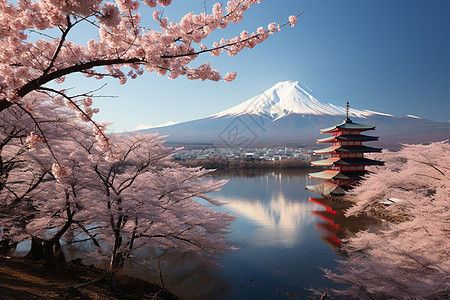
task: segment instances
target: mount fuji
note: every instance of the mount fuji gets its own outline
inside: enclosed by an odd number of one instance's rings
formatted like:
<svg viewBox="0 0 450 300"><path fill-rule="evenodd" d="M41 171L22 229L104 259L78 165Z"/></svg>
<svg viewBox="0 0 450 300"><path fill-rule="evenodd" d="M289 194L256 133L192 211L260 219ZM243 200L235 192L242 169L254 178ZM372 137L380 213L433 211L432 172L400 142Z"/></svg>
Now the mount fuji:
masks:
<svg viewBox="0 0 450 300"><path fill-rule="evenodd" d="M140 130L141 133L154 133L158 132L162 135L169 135L166 139L168 143L183 145L214 145L218 147L243 147L285 145L313 147L321 129L341 123L345 119L346 109L330 100L325 98L305 85L295 81L285 81L276 84L264 92L234 107L205 118L162 127ZM410 115L404 116L396 116L364 109L349 108L349 116L353 122L376 126L376 131L372 134L381 137L376 145L395 149L402 143L422 143L447 139L450 137L450 123L433 121Z"/></svg>

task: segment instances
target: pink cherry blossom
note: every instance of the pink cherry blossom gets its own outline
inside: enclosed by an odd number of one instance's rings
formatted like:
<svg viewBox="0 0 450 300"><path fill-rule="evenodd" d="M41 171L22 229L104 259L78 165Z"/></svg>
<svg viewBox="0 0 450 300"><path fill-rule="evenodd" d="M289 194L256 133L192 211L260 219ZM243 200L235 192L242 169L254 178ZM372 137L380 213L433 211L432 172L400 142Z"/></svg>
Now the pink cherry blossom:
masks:
<svg viewBox="0 0 450 300"><path fill-rule="evenodd" d="M180 75L188 75L189 72L179 72L190 64L200 53L209 52L214 56L220 55L222 48L230 49L227 54L234 56L245 48L250 48L267 39L268 35L280 30L281 26L274 23L270 24L268 32L261 27L253 34L227 39L214 43L212 47L205 47L202 43L214 30L227 28L230 22L240 23L246 11L252 6L261 2L256 0L231 0L224 4L217 3L213 5L211 13L203 12L199 14L188 13L177 23L162 16L160 11L154 10L153 17L161 27L160 31L153 29L144 29L141 25L141 15L138 11L141 1L137 0L117 0L110 2L101 0L68 2L64 1L20 1L16 4L10 4L5 1L0 2L0 46L3 50L0 54L0 83L2 107L10 105L32 91L45 87L49 81L63 82L70 73L81 72L86 76L101 79L106 75L116 77L122 85L130 78L136 78L141 72L124 74L122 68L139 66L142 71L155 72L175 78ZM88 28L98 28L98 39L87 40L87 45L69 40L70 32L78 30L83 22L90 24ZM44 33L31 39L30 33L60 28L61 34L53 39ZM144 5L154 8L158 4L165 8L173 3L169 0L143 0ZM295 24L296 17L292 16L288 19L291 25ZM206 76L187 76L191 79L202 79ZM217 75L212 73L208 80L215 80ZM99 67L105 67L107 74L100 72Z"/></svg>
<svg viewBox="0 0 450 300"><path fill-rule="evenodd" d="M227 73L225 77L224 76L224 81L230 82L234 80L237 76L237 72L232 72L234 73Z"/></svg>
<svg viewBox="0 0 450 300"><path fill-rule="evenodd" d="M43 142L43 140L44 140L42 136L35 134L35 132L33 131L29 133L25 140L25 144L30 150L34 150L39 144Z"/></svg>
<svg viewBox="0 0 450 300"><path fill-rule="evenodd" d="M297 22L297 17L293 15L289 16L289 22L291 27L294 27Z"/></svg>
<svg viewBox="0 0 450 300"><path fill-rule="evenodd" d="M111 3L105 3L104 6L101 11L102 15L99 17L102 23L106 26L115 26L119 24L121 20L120 19L120 13L118 9L118 7Z"/></svg>
<svg viewBox="0 0 450 300"><path fill-rule="evenodd" d="M52 173L56 180L60 182L64 182L70 174L70 170L66 167L62 166L58 163L54 163L52 166Z"/></svg>
<svg viewBox="0 0 450 300"><path fill-rule="evenodd" d="M143 0L143 3L148 6L151 7L156 7L157 3L157 0Z"/></svg>

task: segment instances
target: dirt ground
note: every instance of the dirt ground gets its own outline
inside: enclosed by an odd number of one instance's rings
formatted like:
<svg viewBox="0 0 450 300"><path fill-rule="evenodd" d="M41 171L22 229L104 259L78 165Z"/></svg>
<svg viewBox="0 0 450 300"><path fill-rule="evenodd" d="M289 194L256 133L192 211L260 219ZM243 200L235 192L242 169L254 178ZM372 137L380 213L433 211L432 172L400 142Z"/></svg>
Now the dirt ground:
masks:
<svg viewBox="0 0 450 300"><path fill-rule="evenodd" d="M55 271L43 267L41 262L27 261L0 257L0 299L28 300L37 299L150 299L178 299L170 293L162 294L160 287L141 280L134 279L126 276L119 276L117 279L118 289L114 292L110 292L107 279L102 279L83 287L76 287L82 284L103 277L105 272L95 268L72 264L68 264Z"/></svg>

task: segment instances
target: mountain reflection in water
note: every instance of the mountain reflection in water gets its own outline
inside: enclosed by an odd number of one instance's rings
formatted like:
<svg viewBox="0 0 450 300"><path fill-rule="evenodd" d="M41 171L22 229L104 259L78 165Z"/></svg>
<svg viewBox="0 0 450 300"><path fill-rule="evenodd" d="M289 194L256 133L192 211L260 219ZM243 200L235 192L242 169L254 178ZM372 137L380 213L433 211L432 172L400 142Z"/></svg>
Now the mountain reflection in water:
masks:
<svg viewBox="0 0 450 300"><path fill-rule="evenodd" d="M233 214L237 214L241 218L246 218L257 227L250 236L246 239L246 243L260 246L280 244L286 247L291 247L297 244L301 238L301 229L307 224L314 222L314 218L311 213L311 209L308 203L288 201L282 192L270 194L270 201L265 201L258 199L251 199L230 197L220 200L227 201L226 208L232 211Z"/></svg>
<svg viewBox="0 0 450 300"><path fill-rule="evenodd" d="M223 201L225 205L216 209L226 211L239 216L232 226L234 230L228 235L228 242L238 250L228 251L219 259L220 267L206 265L197 257L188 254L180 255L169 253L162 257L161 269L166 286L182 299L291 299L294 295L303 298L313 295L305 288L338 287L335 283L325 278L320 268L334 268L338 264L335 260L341 258L339 251L340 241L350 233L372 224L370 219L352 217L347 219L342 212L343 206L336 206L338 202L328 203L329 199L310 201L316 195L304 188L312 183L306 170L227 170L213 173L211 176L217 179L226 179L230 180L220 191L208 194L213 198Z"/></svg>
<svg viewBox="0 0 450 300"><path fill-rule="evenodd" d="M291 298L287 294L303 297L311 294L305 288L322 286L331 287L334 283L323 277L323 273L318 267L334 267L339 256L326 244L321 241L319 231L315 226L318 219L312 212L318 207L308 200L313 194L305 189L305 184L312 184L307 172L302 170L227 170L213 173L215 179L228 179L229 181L219 192L211 193L211 196L226 203L220 210L228 211L240 217L231 225L234 229L227 240L239 250L226 252L219 262L223 267L214 273L228 283L229 288L224 295L216 296L220 299L266 299Z"/></svg>

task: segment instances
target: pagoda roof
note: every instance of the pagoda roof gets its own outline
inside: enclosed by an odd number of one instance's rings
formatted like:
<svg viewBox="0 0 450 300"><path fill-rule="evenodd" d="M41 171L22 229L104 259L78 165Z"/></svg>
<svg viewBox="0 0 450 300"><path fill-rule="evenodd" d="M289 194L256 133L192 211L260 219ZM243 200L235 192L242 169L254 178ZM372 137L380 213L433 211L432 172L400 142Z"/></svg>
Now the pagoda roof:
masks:
<svg viewBox="0 0 450 300"><path fill-rule="evenodd" d="M320 172L311 173L308 175L315 178L326 179L336 179L343 180L360 179L366 172L362 171L354 172L343 172L339 170L325 170Z"/></svg>
<svg viewBox="0 0 450 300"><path fill-rule="evenodd" d="M337 140L342 141L374 141L378 140L378 137L373 136L361 135L343 135L339 136L332 136L320 139L317 140L317 143L321 143L337 141Z"/></svg>
<svg viewBox="0 0 450 300"><path fill-rule="evenodd" d="M333 146L330 146L330 147L314 151L315 154L320 154L338 152L364 152L362 153L369 152L381 152L382 150L381 148L377 148L364 146L348 146L337 145Z"/></svg>
<svg viewBox="0 0 450 300"><path fill-rule="evenodd" d="M370 159L366 158L347 158L333 157L323 160L315 161L311 162L312 165L319 166L343 165L348 165L355 166L362 165L360 166L373 165L383 165L384 163L385 162Z"/></svg>
<svg viewBox="0 0 450 300"><path fill-rule="evenodd" d="M341 187L334 183L325 181L316 185L310 186L306 186L306 189L320 194L324 196L340 196L345 195L345 190Z"/></svg>
<svg viewBox="0 0 450 300"><path fill-rule="evenodd" d="M329 133L337 131L340 129L347 130L356 130L360 131L373 130L375 129L375 126L370 125L366 125L357 123L353 123L350 119L346 119L345 121L337 125L323 129L321 129L321 133Z"/></svg>

